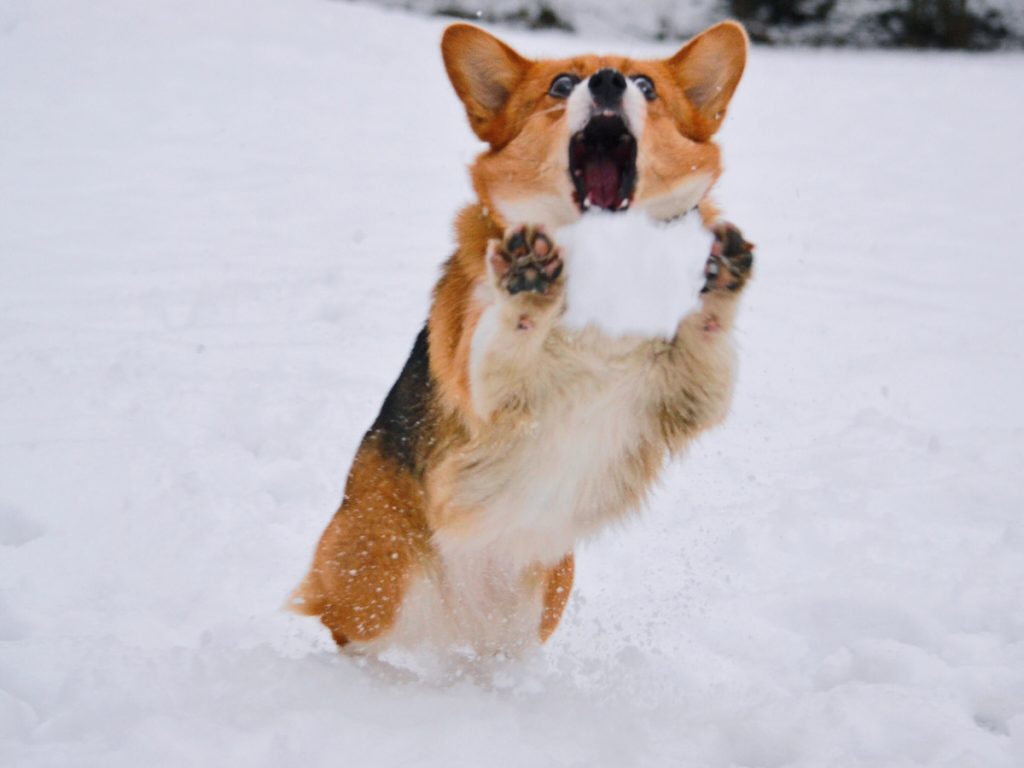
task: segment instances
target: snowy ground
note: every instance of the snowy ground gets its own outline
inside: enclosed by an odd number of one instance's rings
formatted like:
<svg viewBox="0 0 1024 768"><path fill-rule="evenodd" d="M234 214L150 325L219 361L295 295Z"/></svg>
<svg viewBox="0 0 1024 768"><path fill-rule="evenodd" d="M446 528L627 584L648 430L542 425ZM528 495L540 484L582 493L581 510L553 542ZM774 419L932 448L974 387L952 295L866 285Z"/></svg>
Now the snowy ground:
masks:
<svg viewBox="0 0 1024 768"><path fill-rule="evenodd" d="M426 311L429 287L450 247L449 219L469 193L462 166L476 150L435 50L442 24L331 1L5 0L0 7L0 758L2 766L281 765L462 766L941 766L1003 768L1024 764L1024 321L1019 223L1023 58L755 51L723 137L729 168L720 192L729 214L759 246L759 270L741 322L742 372L732 419L672 469L645 517L583 548L569 616L543 654L471 682L415 681L337 656L315 623L278 612L335 505L352 451L400 366ZM531 53L616 48L614 42L511 35Z"/></svg>

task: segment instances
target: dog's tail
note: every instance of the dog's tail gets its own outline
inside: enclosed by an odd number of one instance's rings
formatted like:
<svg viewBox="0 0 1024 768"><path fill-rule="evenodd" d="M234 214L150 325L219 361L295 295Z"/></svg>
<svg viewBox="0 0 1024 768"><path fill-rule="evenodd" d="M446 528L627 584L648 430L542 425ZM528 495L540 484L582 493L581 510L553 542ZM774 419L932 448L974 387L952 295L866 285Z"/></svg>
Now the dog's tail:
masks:
<svg viewBox="0 0 1024 768"><path fill-rule="evenodd" d="M297 614L309 616L319 616L323 614L326 604L324 599L315 574L311 571L290 595L283 606L284 609Z"/></svg>

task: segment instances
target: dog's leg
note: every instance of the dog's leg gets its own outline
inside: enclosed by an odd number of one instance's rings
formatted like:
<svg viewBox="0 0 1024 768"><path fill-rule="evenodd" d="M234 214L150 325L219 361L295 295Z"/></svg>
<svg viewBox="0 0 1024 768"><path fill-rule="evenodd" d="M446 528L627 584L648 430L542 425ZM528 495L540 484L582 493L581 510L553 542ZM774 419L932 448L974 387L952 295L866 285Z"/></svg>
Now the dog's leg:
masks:
<svg viewBox="0 0 1024 768"><path fill-rule="evenodd" d="M543 605L541 621L539 632L541 643L545 642L558 626L569 598L573 583L574 573L574 557L570 552L561 562L549 569L546 575L543 596Z"/></svg>
<svg viewBox="0 0 1024 768"><path fill-rule="evenodd" d="M508 228L502 238L489 241L486 253L486 277L481 289L483 309L471 339L468 366L470 395L476 414L485 420L503 405L522 395L522 389L528 382L531 367L564 303L562 254L542 228L524 226Z"/></svg>
<svg viewBox="0 0 1024 768"><path fill-rule="evenodd" d="M721 421L725 416L731 399L735 364L731 333L739 298L752 272L754 246L746 241L735 226L721 221L712 227L715 238L706 266L701 308L681 320L675 339L659 356L659 384L657 402L657 413L662 431L673 450L679 450L690 438Z"/></svg>
<svg viewBox="0 0 1024 768"><path fill-rule="evenodd" d="M715 237L711 252L705 266L706 282L702 294L738 294L746 284L752 272L754 245L746 241L738 228L726 222L719 222L713 226L712 231Z"/></svg>
<svg viewBox="0 0 1024 768"><path fill-rule="evenodd" d="M429 535L424 514L424 495L420 483L398 462L381 450L379 436L371 434L364 439L351 468L342 505L324 532L318 545L311 570L293 597L291 608L300 613L319 616L339 646L372 641L386 634L394 625L413 570L424 556Z"/></svg>

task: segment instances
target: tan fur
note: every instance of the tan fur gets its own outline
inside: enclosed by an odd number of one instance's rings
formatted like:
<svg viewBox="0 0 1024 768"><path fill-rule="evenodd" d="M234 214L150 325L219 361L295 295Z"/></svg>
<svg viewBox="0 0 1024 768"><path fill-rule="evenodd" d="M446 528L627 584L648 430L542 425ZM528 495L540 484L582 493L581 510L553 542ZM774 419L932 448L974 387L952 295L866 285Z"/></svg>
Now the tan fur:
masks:
<svg viewBox="0 0 1024 768"><path fill-rule="evenodd" d="M478 201L461 211L456 222L457 249L436 285L428 323L431 393L423 392L428 418L414 427L427 435L404 465L389 453L378 431L368 433L353 463L342 505L322 536L310 572L296 593L296 611L320 617L338 643L376 648L390 639L414 645L429 636L488 652L521 648L523 621L536 641L545 641L559 624L572 586L574 543L638 509L667 458L725 416L733 388L733 355L729 336L738 294L725 291L708 293L701 309L681 321L674 340L610 340L596 331L568 334L557 324L565 302L560 280L544 294L502 292L486 260L510 225L506 211L536 210L539 224L562 225L578 217L568 171L566 103L547 95L555 76L568 72L584 78L605 66L653 78L659 98L647 104L639 145L634 205L661 219L684 214L699 200L699 215L710 228L721 216L706 192L721 173L720 151L710 138L719 127L743 69L747 39L739 25L724 22L695 39L667 60L649 61L593 56L532 62L480 29L458 23L447 30L441 45L446 67L475 133L490 145L469 169Z"/></svg>

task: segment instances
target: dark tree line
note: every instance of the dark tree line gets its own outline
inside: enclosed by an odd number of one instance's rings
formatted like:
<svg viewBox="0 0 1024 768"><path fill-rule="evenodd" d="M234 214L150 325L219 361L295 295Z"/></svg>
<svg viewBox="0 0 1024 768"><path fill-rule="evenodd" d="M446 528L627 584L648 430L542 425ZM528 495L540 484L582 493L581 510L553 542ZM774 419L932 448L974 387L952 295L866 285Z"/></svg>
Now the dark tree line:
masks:
<svg viewBox="0 0 1024 768"><path fill-rule="evenodd" d="M667 40L683 40L716 20L731 16L744 22L754 41L768 44L867 47L898 47L985 50L1000 48L1024 48L1024 0L679 0L675 3L664 0L633 0L629 3L612 0L400 0L376 0L380 3L470 19L510 24L535 29L585 30L594 19L628 34Z"/></svg>
<svg viewBox="0 0 1024 768"><path fill-rule="evenodd" d="M819 44L961 49L990 49L1009 44L1021 45L1024 30L1014 27L1017 20L1006 15L1007 4L962 0L877 0L873 2L834 0L727 0L730 13L745 22L755 40L771 43L798 42Z"/></svg>

